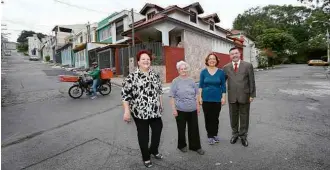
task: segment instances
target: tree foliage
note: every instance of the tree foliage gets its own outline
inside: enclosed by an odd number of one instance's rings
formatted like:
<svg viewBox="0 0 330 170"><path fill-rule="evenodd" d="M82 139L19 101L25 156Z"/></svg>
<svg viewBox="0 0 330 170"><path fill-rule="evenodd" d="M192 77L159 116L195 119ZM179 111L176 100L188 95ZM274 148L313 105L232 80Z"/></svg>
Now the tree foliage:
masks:
<svg viewBox="0 0 330 170"><path fill-rule="evenodd" d="M276 5L270 5L263 7L256 7L248 9L244 13L237 16L233 24L233 29L242 30L247 34L255 38L257 46L261 49L270 49L274 51L280 59L284 57L291 58L292 60L292 56L305 58L310 55L309 53L316 50L323 51L327 48L324 46L325 40L321 38L325 36L325 29L330 26L322 23L330 22L330 15L322 9L318 8L313 9L308 7L287 5L282 6ZM320 3L327 1L325 0L320 0Z"/></svg>
<svg viewBox="0 0 330 170"><path fill-rule="evenodd" d="M329 13L330 13L330 0L298 0L299 2L307 4L305 3L308 3L310 7L314 8L318 8L323 10L324 12Z"/></svg>
<svg viewBox="0 0 330 170"><path fill-rule="evenodd" d="M295 38L290 34L281 30L275 28L265 29L264 33L257 37L258 46L262 48L272 49L272 50L278 52L276 53L288 54L289 56L290 51L296 50L295 49L297 42Z"/></svg>
<svg viewBox="0 0 330 170"><path fill-rule="evenodd" d="M35 34L37 34L37 36L40 40L46 36L47 35L45 35L41 33L36 33L33 31L31 31L23 30L19 36L17 40L18 44L18 51L23 52L28 51L28 41L27 37L31 37Z"/></svg>
<svg viewBox="0 0 330 170"><path fill-rule="evenodd" d="M40 40L46 36L47 35L45 35L41 33L37 33L33 31L31 31L23 30L19 36L17 40L18 43L23 43L28 41L27 38L28 37L30 37L34 35L35 34L37 34L37 36Z"/></svg>

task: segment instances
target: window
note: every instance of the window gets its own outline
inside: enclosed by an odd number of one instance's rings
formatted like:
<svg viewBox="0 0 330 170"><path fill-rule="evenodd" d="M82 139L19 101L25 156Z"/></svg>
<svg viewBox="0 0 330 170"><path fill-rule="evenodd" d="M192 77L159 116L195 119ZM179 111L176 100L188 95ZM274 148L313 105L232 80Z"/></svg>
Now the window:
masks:
<svg viewBox="0 0 330 170"><path fill-rule="evenodd" d="M100 41L102 41L108 39L112 36L111 31L111 27L109 26L105 28L104 27L101 31L100 29Z"/></svg>
<svg viewBox="0 0 330 170"><path fill-rule="evenodd" d="M83 36L80 36L80 43L83 43Z"/></svg>
<svg viewBox="0 0 330 170"><path fill-rule="evenodd" d="M124 30L123 20L116 22L116 41L120 40L124 38L121 34Z"/></svg>
<svg viewBox="0 0 330 170"><path fill-rule="evenodd" d="M106 39L110 38L112 36L111 31L111 27L109 26L106 30Z"/></svg>
<svg viewBox="0 0 330 170"><path fill-rule="evenodd" d="M212 21L210 21L210 30L214 31L214 22Z"/></svg>
<svg viewBox="0 0 330 170"><path fill-rule="evenodd" d="M197 14L195 12L191 11L190 12L190 21L196 23L197 23Z"/></svg>
<svg viewBox="0 0 330 170"><path fill-rule="evenodd" d="M155 15L155 11L148 13L147 16L147 20L148 20L152 19Z"/></svg>

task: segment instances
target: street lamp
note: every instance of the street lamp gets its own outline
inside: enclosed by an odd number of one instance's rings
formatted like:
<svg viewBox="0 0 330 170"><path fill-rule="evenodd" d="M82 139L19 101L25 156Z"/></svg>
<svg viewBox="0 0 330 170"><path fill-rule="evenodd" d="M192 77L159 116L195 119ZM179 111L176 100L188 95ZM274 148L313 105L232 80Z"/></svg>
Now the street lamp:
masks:
<svg viewBox="0 0 330 170"><path fill-rule="evenodd" d="M326 36L327 40L327 62L330 63L330 37L328 27L327 30ZM319 23L328 24L330 27L330 20L329 22L325 21L313 21L313 23Z"/></svg>

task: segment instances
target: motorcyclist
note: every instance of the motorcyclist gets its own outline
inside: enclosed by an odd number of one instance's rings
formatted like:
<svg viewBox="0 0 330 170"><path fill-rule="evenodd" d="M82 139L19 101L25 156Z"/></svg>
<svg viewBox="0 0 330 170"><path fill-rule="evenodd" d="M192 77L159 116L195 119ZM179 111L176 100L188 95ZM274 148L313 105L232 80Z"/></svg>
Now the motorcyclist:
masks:
<svg viewBox="0 0 330 170"><path fill-rule="evenodd" d="M96 97L97 91L97 86L99 85L100 81L100 70L98 66L98 63L97 62L93 62L92 64L92 68L93 70L88 74L93 78L92 91L91 99L95 99L97 96Z"/></svg>

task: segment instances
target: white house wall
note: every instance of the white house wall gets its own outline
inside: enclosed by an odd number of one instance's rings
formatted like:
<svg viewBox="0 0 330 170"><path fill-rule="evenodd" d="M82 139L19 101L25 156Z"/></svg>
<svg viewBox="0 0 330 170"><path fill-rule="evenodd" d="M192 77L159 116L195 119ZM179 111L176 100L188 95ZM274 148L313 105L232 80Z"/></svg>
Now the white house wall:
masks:
<svg viewBox="0 0 330 170"><path fill-rule="evenodd" d="M51 46L47 46L47 44L43 49L43 60L45 60L45 57L48 56L50 57L50 60L54 60L53 55L52 49Z"/></svg>
<svg viewBox="0 0 330 170"><path fill-rule="evenodd" d="M72 66L72 47L70 46L66 48L61 51L62 65L67 65Z"/></svg>
<svg viewBox="0 0 330 170"><path fill-rule="evenodd" d="M41 42L38 38L37 36L32 36L34 37L28 37L28 52L30 56L38 56L38 50L42 49L41 48ZM36 49L36 54L34 55L32 54L32 50L35 49Z"/></svg>
<svg viewBox="0 0 330 170"><path fill-rule="evenodd" d="M157 24L153 27L155 28L160 31L161 31L162 37L162 42L165 46L169 46L170 45L169 38L169 32L176 27L176 25L168 22L162 22L164 23Z"/></svg>
<svg viewBox="0 0 330 170"><path fill-rule="evenodd" d="M243 49L243 53L244 61L250 62L254 67L254 68L258 67L257 54L258 56L257 51L257 49L255 47L255 43L251 40L245 36L244 37L245 41L244 42L245 47Z"/></svg>
<svg viewBox="0 0 330 170"><path fill-rule="evenodd" d="M183 22L199 28L216 35L220 36L224 38L226 38L226 33L223 32L218 30L216 27L213 32L211 29L210 31L210 24L209 24L205 22L200 19L197 20L197 24L190 21L190 16L186 14L179 12L175 12L168 15L168 16L172 18ZM193 7L192 10L196 12L196 11Z"/></svg>
<svg viewBox="0 0 330 170"><path fill-rule="evenodd" d="M17 45L16 44L15 42L6 42L5 44L5 48L11 50L15 50Z"/></svg>
<svg viewBox="0 0 330 170"><path fill-rule="evenodd" d="M156 8L149 8L146 12L145 18L146 16L147 18L147 14L153 12L155 12L157 15L158 11ZM138 20L137 19L137 21L138 21Z"/></svg>
<svg viewBox="0 0 330 170"><path fill-rule="evenodd" d="M82 68L80 67L87 68L86 61L87 60L86 57L86 50L82 50L80 51L75 53L74 55L75 57L74 56L75 60L75 67L78 68Z"/></svg>
<svg viewBox="0 0 330 170"><path fill-rule="evenodd" d="M103 44L91 43L87 43L87 49L88 51L91 50L95 49L99 47L105 47L106 45L107 44Z"/></svg>
<svg viewBox="0 0 330 170"><path fill-rule="evenodd" d="M109 20L109 22L113 22L113 23L110 24L111 29L111 33L112 41L114 44L121 43L129 39L129 37L125 37L124 35L123 39L117 41L116 32L116 23L113 21L123 16L123 15L127 15L127 16L123 18L123 21L124 31L126 31L130 29L129 25L132 24L132 20L131 13L130 11L125 10L118 14L114 17ZM142 15L134 12L134 20L135 22L144 18L145 16Z"/></svg>
<svg viewBox="0 0 330 170"><path fill-rule="evenodd" d="M181 37L181 43L185 42L184 41L183 37L184 33L183 30L182 32L170 33L170 46L174 47L178 47L177 46L179 42L177 42L176 37L182 36Z"/></svg>
<svg viewBox="0 0 330 170"><path fill-rule="evenodd" d="M65 45L65 38L71 34L69 33L61 32L57 32L57 45L59 46L61 46Z"/></svg>
<svg viewBox="0 0 330 170"><path fill-rule="evenodd" d="M235 46L232 44L219 39L213 38L212 41L212 51L215 52L226 54L228 54L230 49L231 48Z"/></svg>

